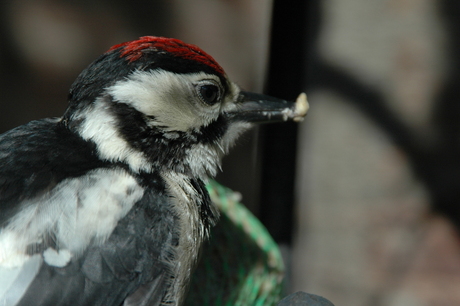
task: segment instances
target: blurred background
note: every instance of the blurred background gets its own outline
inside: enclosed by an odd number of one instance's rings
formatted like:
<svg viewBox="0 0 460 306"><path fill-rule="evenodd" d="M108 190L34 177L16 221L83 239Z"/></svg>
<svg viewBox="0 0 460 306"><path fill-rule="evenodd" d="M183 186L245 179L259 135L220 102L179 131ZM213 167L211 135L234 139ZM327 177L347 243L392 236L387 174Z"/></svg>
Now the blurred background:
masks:
<svg viewBox="0 0 460 306"><path fill-rule="evenodd" d="M453 0L307 0L303 1L259 0L96 0L86 1L30 0L8 0L0 2L0 133L34 119L61 115L65 108L68 88L81 70L112 45L147 35L175 37L199 46L214 57L224 68L230 78L247 90L262 92L293 100L300 91L306 91L312 107L304 123L261 127L246 134L226 159L218 181L242 193L244 202L264 223L282 247L288 267L288 293L300 290L324 296L337 305L460 305L460 242L458 234L460 223L460 108L460 2Z"/></svg>

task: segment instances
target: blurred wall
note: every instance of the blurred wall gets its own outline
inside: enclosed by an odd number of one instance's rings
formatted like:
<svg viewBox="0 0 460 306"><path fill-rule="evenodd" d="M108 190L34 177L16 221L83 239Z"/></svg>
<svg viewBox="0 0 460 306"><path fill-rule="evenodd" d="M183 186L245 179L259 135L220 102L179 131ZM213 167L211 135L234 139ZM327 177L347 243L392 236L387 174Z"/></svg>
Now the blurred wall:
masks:
<svg viewBox="0 0 460 306"><path fill-rule="evenodd" d="M309 95L311 109L306 121L300 128L299 174L297 184L297 228L294 249L292 291L301 290L325 296L336 305L460 305L460 249L457 231L453 224L457 223L459 182L457 155L459 120L454 120L447 126L448 118L458 118L458 95L459 79L452 75L458 60L452 43L458 41L458 24L448 17L458 13L458 5L451 1L425 0L398 0L376 1L354 0L310 1L316 8L314 35L311 46L313 55L310 60ZM449 140L448 129L455 130L456 140ZM448 97L445 84L453 84Z"/></svg>

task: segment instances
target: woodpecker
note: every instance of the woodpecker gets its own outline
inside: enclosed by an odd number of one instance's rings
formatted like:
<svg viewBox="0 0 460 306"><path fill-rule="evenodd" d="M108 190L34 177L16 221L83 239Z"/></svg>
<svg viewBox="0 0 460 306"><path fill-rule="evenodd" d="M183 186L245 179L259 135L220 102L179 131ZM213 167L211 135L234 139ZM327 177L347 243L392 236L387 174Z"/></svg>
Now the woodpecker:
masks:
<svg viewBox="0 0 460 306"><path fill-rule="evenodd" d="M211 202L204 183L220 169L220 161L240 134L256 123L293 120L301 121L309 107L304 94L292 102L243 91L228 79L222 67L209 55L196 46L171 38L147 36L134 41L115 45L86 68L70 87L68 106L62 117L36 120L0 135L0 305L182 305L191 275L197 262L201 245L218 219L218 212Z"/></svg>

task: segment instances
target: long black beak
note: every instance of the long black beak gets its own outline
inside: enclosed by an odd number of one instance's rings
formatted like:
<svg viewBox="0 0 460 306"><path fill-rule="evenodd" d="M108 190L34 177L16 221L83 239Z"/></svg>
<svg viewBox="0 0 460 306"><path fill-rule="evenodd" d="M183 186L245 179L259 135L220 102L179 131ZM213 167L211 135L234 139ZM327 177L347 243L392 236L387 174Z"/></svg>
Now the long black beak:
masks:
<svg viewBox="0 0 460 306"><path fill-rule="evenodd" d="M236 103L236 109L228 113L228 116L235 121L241 121L255 123L264 123L285 121L292 120L297 122L302 121L307 113L309 106L305 93L300 94L295 103L265 95L249 92L242 91Z"/></svg>

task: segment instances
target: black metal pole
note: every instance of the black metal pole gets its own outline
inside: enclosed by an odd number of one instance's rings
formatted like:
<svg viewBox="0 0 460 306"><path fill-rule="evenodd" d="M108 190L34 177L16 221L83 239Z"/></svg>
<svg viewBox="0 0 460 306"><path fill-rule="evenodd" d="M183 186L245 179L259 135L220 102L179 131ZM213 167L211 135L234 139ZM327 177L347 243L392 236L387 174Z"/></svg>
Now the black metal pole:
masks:
<svg viewBox="0 0 460 306"><path fill-rule="evenodd" d="M292 236L294 197L294 185L297 142L297 124L293 123L270 124L261 128L261 146L262 170L260 204L260 218L277 242L290 244ZM305 90L306 82L307 34L308 0L288 1L274 0L272 15L272 20L270 52L268 67L268 76L265 92L270 95L291 100L295 99L299 93Z"/></svg>

